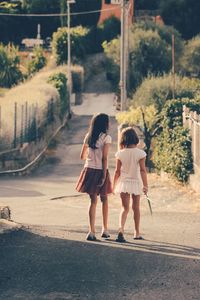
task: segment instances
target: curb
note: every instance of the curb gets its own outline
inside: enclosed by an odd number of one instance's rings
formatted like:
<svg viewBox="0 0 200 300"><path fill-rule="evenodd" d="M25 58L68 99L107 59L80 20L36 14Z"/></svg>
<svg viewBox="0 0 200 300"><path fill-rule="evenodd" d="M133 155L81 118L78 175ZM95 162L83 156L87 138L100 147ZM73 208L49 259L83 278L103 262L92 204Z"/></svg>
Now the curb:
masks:
<svg viewBox="0 0 200 300"><path fill-rule="evenodd" d="M22 225L14 222L15 221L9 221L4 219L0 219L0 235L8 233L12 231L16 231L22 228Z"/></svg>
<svg viewBox="0 0 200 300"><path fill-rule="evenodd" d="M14 170L0 171L0 176L5 176L14 175L12 176L19 175L25 175L30 173L31 171L43 158L47 149L48 149L50 143L56 136L68 123L68 122L71 118L71 114L69 113L61 126L60 125L54 133L53 133L51 137L46 144L45 148L43 149L35 159L28 164L22 168Z"/></svg>

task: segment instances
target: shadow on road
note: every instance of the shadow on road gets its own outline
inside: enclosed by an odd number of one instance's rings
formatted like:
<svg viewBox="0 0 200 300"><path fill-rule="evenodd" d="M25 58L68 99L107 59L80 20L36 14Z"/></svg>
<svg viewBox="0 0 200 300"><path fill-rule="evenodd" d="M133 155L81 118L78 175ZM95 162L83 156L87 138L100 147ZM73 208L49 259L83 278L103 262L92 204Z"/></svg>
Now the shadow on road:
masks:
<svg viewBox="0 0 200 300"><path fill-rule="evenodd" d="M148 299L163 299L198 299L200 286L198 274L199 270L199 263L198 259L191 259L173 256L173 254L190 255L197 255L197 249L173 244L168 244L153 245L153 240L148 246L141 243L128 243L121 246L113 241L99 242L94 243L82 241L67 240L67 230L65 231L66 235L62 239L47 237L23 230L18 231L0 236L0 297L5 300L10 299L38 299L118 299ZM168 251L168 255L162 255L163 251ZM150 253L152 249L158 252Z"/></svg>

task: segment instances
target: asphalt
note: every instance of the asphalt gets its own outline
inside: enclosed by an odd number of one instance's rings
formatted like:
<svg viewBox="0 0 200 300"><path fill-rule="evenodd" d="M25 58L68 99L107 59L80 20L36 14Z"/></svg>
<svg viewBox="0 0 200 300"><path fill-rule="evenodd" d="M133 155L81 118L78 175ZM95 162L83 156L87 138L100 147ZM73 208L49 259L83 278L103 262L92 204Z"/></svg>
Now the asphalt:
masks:
<svg viewBox="0 0 200 300"><path fill-rule="evenodd" d="M112 194L109 199L109 225L111 237L108 241L100 239L101 227L101 207L98 203L96 224L98 241L92 243L85 240L88 228L87 210L88 200L86 195L78 194L75 190L76 181L82 167L82 163L79 158L80 147L90 119L93 113L101 111L111 115L111 121L110 132L113 138L113 142L109 158L109 164L112 175L114 168L114 156L117 146L117 124L114 117L113 94L108 91L107 93L93 93L85 94L83 105L74 107L74 114L69 126L64 129L47 152L45 160L36 172L24 178L2 178L0 184L0 205L10 205L13 220L20 226L0 234L0 300L8 300L30 300L51 299L55 300L70 299L153 299L173 299L180 300L200 299L200 200L199 195L173 181L163 179L155 174L149 174L150 196L152 200L153 215L151 217L146 199L142 197L141 206L141 229L145 241L133 241L133 223L131 211L128 218L126 228L126 235L127 243L119 244L115 242L118 226L118 220L120 209L120 201L118 196Z"/></svg>

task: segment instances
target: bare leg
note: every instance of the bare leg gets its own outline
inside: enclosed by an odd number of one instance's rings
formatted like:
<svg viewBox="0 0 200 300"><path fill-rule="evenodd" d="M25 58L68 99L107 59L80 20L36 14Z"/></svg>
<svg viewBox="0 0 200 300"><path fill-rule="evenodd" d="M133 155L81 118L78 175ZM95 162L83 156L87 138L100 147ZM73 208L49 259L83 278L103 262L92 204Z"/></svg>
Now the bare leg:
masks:
<svg viewBox="0 0 200 300"><path fill-rule="evenodd" d="M140 224L140 195L136 195L132 194L132 206L134 219L135 227L135 237L139 237L140 236L140 232L139 228Z"/></svg>
<svg viewBox="0 0 200 300"><path fill-rule="evenodd" d="M94 235L95 233L95 221L96 213L97 199L97 195L95 194L91 195L90 194L90 199L91 201L89 207L89 231L93 233Z"/></svg>
<svg viewBox="0 0 200 300"><path fill-rule="evenodd" d="M122 203L122 209L120 214L119 223L119 231L123 233L124 232L124 228L127 217L129 210L130 199L130 195L127 193L121 193L120 195Z"/></svg>
<svg viewBox="0 0 200 300"><path fill-rule="evenodd" d="M102 216L103 220L102 225L102 232L107 231L108 229L108 200L107 196L100 196L102 203Z"/></svg>

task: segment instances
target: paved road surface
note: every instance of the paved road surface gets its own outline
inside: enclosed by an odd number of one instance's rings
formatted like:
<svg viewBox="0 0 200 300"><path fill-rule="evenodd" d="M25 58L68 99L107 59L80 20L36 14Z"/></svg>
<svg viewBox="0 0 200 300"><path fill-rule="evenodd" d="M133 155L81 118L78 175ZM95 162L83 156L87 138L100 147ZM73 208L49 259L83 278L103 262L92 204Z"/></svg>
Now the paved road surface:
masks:
<svg viewBox="0 0 200 300"><path fill-rule="evenodd" d="M141 228L145 241L133 241L132 217L130 212L126 228L126 237L129 242L123 245L115 243L120 207L118 196L110 196L110 211L109 215L111 239L106 241L100 240L101 222L100 204L97 213L97 235L99 240L94 243L84 241L87 230L87 210L88 200L86 196L77 194L74 189L76 180L82 166L79 155L82 140L92 114L100 110L113 116L112 94L87 94L83 105L74 108L75 115L69 125L57 139L57 146L48 151L45 161L39 170L32 175L25 178L1 179L0 186L0 203L11 206L13 219L23 224L24 228L18 231L11 232L0 236L0 300L30 300L51 299L55 300L72 299L164 299L172 299L181 300L200 299L200 208L198 195L185 188L161 179L155 175L149 175L150 183L150 192L153 202L154 217L150 216L145 198L142 201L142 221ZM113 174L114 162L113 156L116 149L116 122L112 116L110 132L113 137L113 143L110 156L110 167Z"/></svg>

